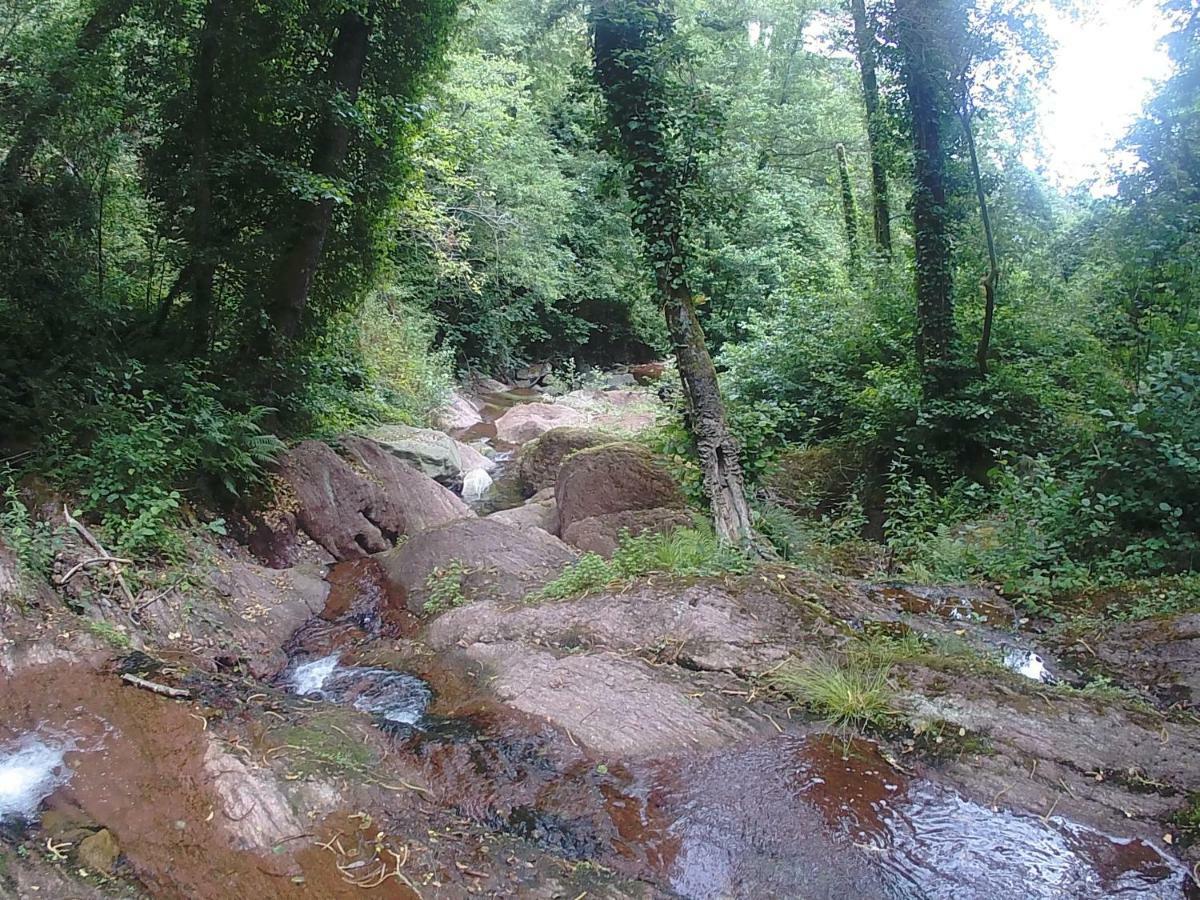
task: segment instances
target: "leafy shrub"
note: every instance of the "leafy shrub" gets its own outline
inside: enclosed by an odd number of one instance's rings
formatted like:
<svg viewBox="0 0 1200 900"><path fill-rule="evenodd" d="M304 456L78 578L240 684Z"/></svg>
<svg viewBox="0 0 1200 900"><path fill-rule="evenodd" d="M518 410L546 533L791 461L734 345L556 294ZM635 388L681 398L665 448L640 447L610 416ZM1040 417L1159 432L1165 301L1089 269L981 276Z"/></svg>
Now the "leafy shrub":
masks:
<svg viewBox="0 0 1200 900"><path fill-rule="evenodd" d="M99 516L118 553L131 557L169 553L180 549L175 529L185 514L182 489L198 482L213 496L236 495L265 479L264 467L282 448L282 443L259 424L271 410L257 406L238 413L223 404L216 387L188 368L178 367L151 375L134 360L118 371L101 371L84 385L86 403L74 414L63 414L54 424L45 452L53 478L78 490L85 510Z"/></svg>
<svg viewBox="0 0 1200 900"><path fill-rule="evenodd" d="M51 523L37 519L21 498L17 487L10 481L4 490L4 504L0 511L0 536L16 555L23 574L32 577L48 577L59 543L59 534Z"/></svg>
<svg viewBox="0 0 1200 900"><path fill-rule="evenodd" d="M426 579L427 599L423 606L423 610L426 615L433 615L465 605L467 600L463 590L462 580L469 571L460 560L453 560L444 567L436 567Z"/></svg>

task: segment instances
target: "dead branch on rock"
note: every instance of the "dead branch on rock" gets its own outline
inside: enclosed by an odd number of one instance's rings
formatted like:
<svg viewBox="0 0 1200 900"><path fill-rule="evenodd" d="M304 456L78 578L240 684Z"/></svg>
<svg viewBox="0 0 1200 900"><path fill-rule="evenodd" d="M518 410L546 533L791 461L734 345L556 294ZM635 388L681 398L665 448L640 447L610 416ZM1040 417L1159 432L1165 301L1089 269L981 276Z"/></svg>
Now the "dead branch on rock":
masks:
<svg viewBox="0 0 1200 900"><path fill-rule="evenodd" d="M191 695L188 690L173 687L145 679L131 673L122 674L122 681L157 694L175 699L190 699Z"/></svg>
<svg viewBox="0 0 1200 900"><path fill-rule="evenodd" d="M75 574L92 565L99 563L103 563L132 564L132 561L127 559L109 556L97 556L82 561L76 564L57 580L59 586L65 585Z"/></svg>
<svg viewBox="0 0 1200 900"><path fill-rule="evenodd" d="M71 515L68 509L64 504L63 511L64 519L107 564L121 589L130 607L136 602L133 594L124 578L121 568L121 562L127 562L111 555L85 526Z"/></svg>

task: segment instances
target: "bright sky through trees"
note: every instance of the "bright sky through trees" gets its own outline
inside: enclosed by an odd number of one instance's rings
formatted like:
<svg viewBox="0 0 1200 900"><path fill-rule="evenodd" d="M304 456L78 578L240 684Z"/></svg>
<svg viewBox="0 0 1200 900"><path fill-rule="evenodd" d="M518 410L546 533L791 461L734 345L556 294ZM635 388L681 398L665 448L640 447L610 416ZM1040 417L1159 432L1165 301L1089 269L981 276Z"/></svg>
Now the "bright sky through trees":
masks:
<svg viewBox="0 0 1200 900"><path fill-rule="evenodd" d="M1058 43L1054 70L1040 99L1042 130L1046 155L1042 161L1051 178L1064 189L1100 177L1099 191L1108 183L1103 177L1114 157L1113 148L1133 122L1152 91L1154 82L1166 78L1170 72L1170 60L1160 42L1170 23L1159 12L1156 0L1096 0L1078 21L1055 12L1047 1L1045 11L1051 35Z"/></svg>

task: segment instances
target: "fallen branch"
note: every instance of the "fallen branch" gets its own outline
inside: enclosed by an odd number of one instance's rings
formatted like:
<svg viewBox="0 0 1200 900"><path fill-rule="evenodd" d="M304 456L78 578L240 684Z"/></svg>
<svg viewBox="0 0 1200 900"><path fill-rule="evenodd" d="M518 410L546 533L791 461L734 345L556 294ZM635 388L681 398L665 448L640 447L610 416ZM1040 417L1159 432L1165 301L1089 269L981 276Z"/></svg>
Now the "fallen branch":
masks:
<svg viewBox="0 0 1200 900"><path fill-rule="evenodd" d="M106 555L89 558L78 563L70 569L62 576L58 580L59 585L65 585L73 576L87 567L99 563L133 564L131 560Z"/></svg>
<svg viewBox="0 0 1200 900"><path fill-rule="evenodd" d="M122 681L154 693L176 699L190 699L191 695L188 690L172 687L145 679L131 673L122 674Z"/></svg>
<svg viewBox="0 0 1200 900"><path fill-rule="evenodd" d="M101 557L105 557L109 568L122 590L128 603L132 607L135 602L134 596L123 576L119 562L107 551L87 528L70 514L68 508L64 505L63 512L65 520Z"/></svg>

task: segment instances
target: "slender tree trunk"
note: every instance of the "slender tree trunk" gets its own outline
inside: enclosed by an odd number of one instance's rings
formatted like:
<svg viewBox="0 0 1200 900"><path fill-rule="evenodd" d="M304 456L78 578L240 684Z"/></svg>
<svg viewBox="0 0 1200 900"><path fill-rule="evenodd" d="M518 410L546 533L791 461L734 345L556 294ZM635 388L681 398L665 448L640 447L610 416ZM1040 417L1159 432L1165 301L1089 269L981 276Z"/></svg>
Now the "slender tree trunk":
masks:
<svg viewBox="0 0 1200 900"><path fill-rule="evenodd" d="M591 9L596 78L620 137L623 153L629 165L626 184L636 209L634 223L642 238L644 255L653 268L691 417L690 425L695 439L718 538L724 543L752 550L754 539L737 442L729 429L715 369L707 348L686 278L687 266L682 238L684 230L684 194L692 164L674 159L668 143L673 132L668 121L672 115L663 73L663 42L671 26L670 10L657 0L594 0Z"/></svg>
<svg viewBox="0 0 1200 900"><path fill-rule="evenodd" d="M304 204L300 211L294 239L280 260L274 292L269 311L273 333L268 340L273 355L298 336L334 212L334 199L322 198ZM341 16L330 62L329 81L333 94L315 146L311 169L314 174L332 179L337 177L349 149L352 130L337 109L342 102L355 103L360 91L368 49L369 21L356 11L347 11Z"/></svg>
<svg viewBox="0 0 1200 900"><path fill-rule="evenodd" d="M950 106L951 88L934 34L938 24L948 16L945 0L896 0L897 29L913 131L914 170L913 217L916 258L915 271L918 321L916 347L925 397L931 398L945 395L955 379L953 294L950 233L946 183L943 120Z"/></svg>
<svg viewBox="0 0 1200 900"><path fill-rule="evenodd" d="M836 149L844 222L849 251L849 267L852 275L857 274L859 269L858 223L858 213L849 171L845 145L838 143Z"/></svg>
<svg viewBox="0 0 1200 900"><path fill-rule="evenodd" d="M216 255L213 243L212 132L214 117L215 67L226 10L226 0L209 0L198 49L194 81L194 107L189 130L191 141L190 191L193 209L189 230L189 240L192 256L189 266L189 286L191 301L189 309L191 353L194 357L205 352L211 340L214 299L213 283L216 269Z"/></svg>
<svg viewBox="0 0 1200 900"><path fill-rule="evenodd" d="M983 183L972 123L974 111L971 101L969 85L963 84L960 115L968 148L973 179L984 231L989 267L988 272L981 281L985 299L984 317L981 335L976 354L977 368L981 376L987 376L990 344L993 325L999 276L999 267L990 212Z"/></svg>
<svg viewBox="0 0 1200 900"><path fill-rule="evenodd" d="M876 67L876 35L868 20L864 0L850 0L854 26L856 50L862 82L871 167L872 203L875 244L885 256L891 256L892 244L887 172L883 157L884 125L881 112Z"/></svg>
<svg viewBox="0 0 1200 900"><path fill-rule="evenodd" d="M81 59L95 52L110 33L119 26L132 4L132 0L101 0L76 39L74 51L49 74L46 94L27 114L0 168L0 184L13 184L30 165L44 137L47 126L61 109L73 89Z"/></svg>

